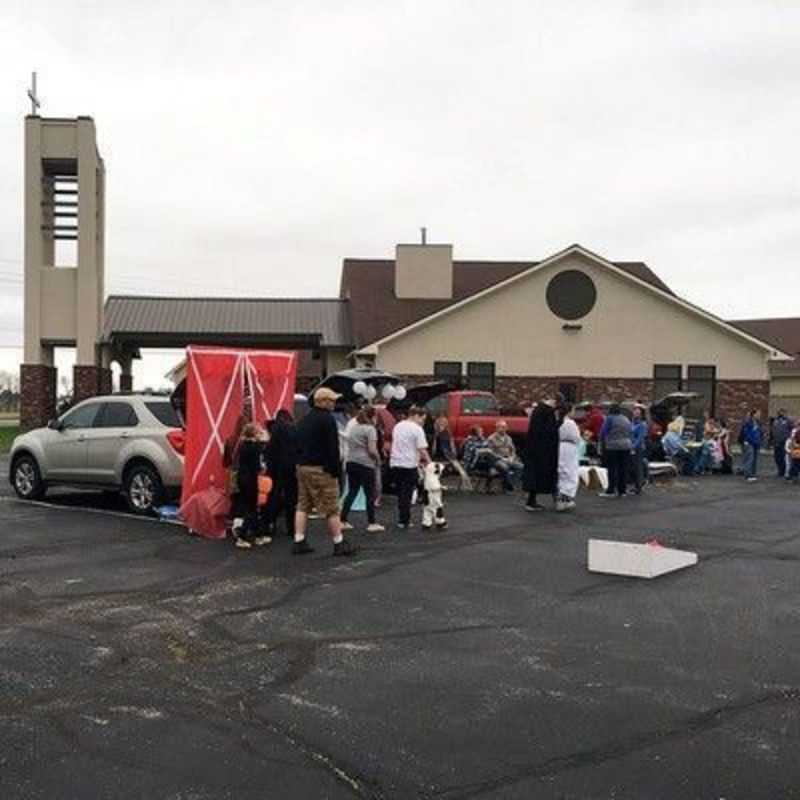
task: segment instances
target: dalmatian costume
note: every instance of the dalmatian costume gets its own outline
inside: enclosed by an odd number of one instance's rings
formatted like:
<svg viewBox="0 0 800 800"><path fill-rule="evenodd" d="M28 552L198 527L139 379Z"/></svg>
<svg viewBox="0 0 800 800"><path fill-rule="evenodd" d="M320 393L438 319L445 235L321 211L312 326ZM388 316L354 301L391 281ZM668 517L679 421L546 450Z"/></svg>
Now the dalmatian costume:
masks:
<svg viewBox="0 0 800 800"><path fill-rule="evenodd" d="M435 522L437 528L442 529L447 528L447 522L444 513L444 506L442 496L442 487L440 478L445 466L441 463L431 462L424 467L424 488L427 499L423 511L422 529L432 529Z"/></svg>

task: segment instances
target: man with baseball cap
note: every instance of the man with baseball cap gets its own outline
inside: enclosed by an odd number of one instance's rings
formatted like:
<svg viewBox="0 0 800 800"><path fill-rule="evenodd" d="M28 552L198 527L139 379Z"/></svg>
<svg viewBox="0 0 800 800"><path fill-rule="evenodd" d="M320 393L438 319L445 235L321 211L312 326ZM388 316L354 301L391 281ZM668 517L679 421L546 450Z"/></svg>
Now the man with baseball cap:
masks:
<svg viewBox="0 0 800 800"><path fill-rule="evenodd" d="M309 515L314 508L325 517L334 545L334 556L353 556L358 549L342 536L339 512L339 480L341 469L338 430L332 412L340 395L325 387L321 387L313 394L313 407L297 426L297 436L299 453L297 462L298 496L293 553L299 555L311 553L315 550L307 542L305 536Z"/></svg>

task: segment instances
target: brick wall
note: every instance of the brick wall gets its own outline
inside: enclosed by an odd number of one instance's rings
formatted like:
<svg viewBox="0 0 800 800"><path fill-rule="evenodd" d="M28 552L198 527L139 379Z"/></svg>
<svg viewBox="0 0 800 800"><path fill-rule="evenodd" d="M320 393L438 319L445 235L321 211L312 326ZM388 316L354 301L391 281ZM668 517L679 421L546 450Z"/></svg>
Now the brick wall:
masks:
<svg viewBox="0 0 800 800"><path fill-rule="evenodd" d="M763 424L768 419L769 409L770 386L768 381L736 380L718 380L717 385L716 399L717 413L718 418L725 418L732 429L738 430L738 424L751 409L757 409L761 411Z"/></svg>
<svg viewBox="0 0 800 800"><path fill-rule="evenodd" d="M653 401L654 381L648 377L639 379L606 377L596 378L516 376L497 376L495 383L495 393L502 410L509 412L529 406L531 402L546 397L555 396L561 383L576 384L578 400L608 400L612 401L635 400L647 404ZM716 412L718 417L725 417L733 430L738 430L738 423L752 407L761 409L763 419L767 419L769 407L769 382L749 380L718 380L717 385ZM409 386L434 380L432 375L398 375L404 383Z"/></svg>
<svg viewBox="0 0 800 800"><path fill-rule="evenodd" d="M20 370L20 428L25 431L44 426L56 415L56 402L57 368L39 364L22 364Z"/></svg>
<svg viewBox="0 0 800 800"><path fill-rule="evenodd" d="M112 370L92 365L77 365L73 366L73 402L77 403L90 397L99 395L110 394L112 390Z"/></svg>

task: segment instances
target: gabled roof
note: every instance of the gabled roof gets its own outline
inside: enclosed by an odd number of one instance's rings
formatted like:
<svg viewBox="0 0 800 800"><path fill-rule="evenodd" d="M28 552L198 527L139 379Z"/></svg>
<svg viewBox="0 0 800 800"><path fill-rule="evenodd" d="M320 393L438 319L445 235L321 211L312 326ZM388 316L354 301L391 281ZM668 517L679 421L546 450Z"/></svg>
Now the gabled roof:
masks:
<svg viewBox="0 0 800 800"><path fill-rule="evenodd" d="M362 347L393 333L536 266L540 262L530 261L453 261L453 298L444 300L398 299L394 291L394 275L395 263L393 259L347 259L343 262L340 287L340 297L350 299L352 332L357 346ZM646 264L639 262L614 262L620 269L668 294L673 294L669 288Z"/></svg>
<svg viewBox="0 0 800 800"><path fill-rule="evenodd" d="M772 368L774 372L776 368L781 371L800 372L800 340L800 318L767 318L763 319L733 320L732 324L756 337L772 343L779 349L795 358L795 360L788 362L773 363Z"/></svg>
<svg viewBox="0 0 800 800"><path fill-rule="evenodd" d="M177 337L194 334L225 338L270 336L309 341L316 339L319 344L330 347L351 347L353 343L349 322L347 303L337 299L196 298L110 295L106 301L103 340L108 341L139 338L144 341L154 337Z"/></svg>
<svg viewBox="0 0 800 800"><path fill-rule="evenodd" d="M672 292L635 274L621 265L609 261L579 245L574 244L543 261L529 264L527 269L520 270L503 280L454 302L448 302L441 308L428 315L365 345L361 345L361 349L365 350L374 348L423 326L442 316L453 312L479 298L487 296L527 276L547 267L570 254L579 254L619 275L626 277L643 288L659 295L669 302L673 303L738 337L766 351L772 358L781 360L792 359L789 355L767 342L677 296Z"/></svg>

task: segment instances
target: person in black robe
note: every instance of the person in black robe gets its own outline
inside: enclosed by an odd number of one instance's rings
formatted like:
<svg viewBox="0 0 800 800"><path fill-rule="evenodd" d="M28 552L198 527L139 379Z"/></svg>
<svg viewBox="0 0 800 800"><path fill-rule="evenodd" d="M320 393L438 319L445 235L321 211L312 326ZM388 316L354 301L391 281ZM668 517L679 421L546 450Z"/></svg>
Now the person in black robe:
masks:
<svg viewBox="0 0 800 800"><path fill-rule="evenodd" d="M545 508L537 500L537 495L546 494L554 496L556 491L559 450L559 421L552 401L545 400L538 403L531 413L524 454L523 488L529 493L525 507L527 511L539 511Z"/></svg>

